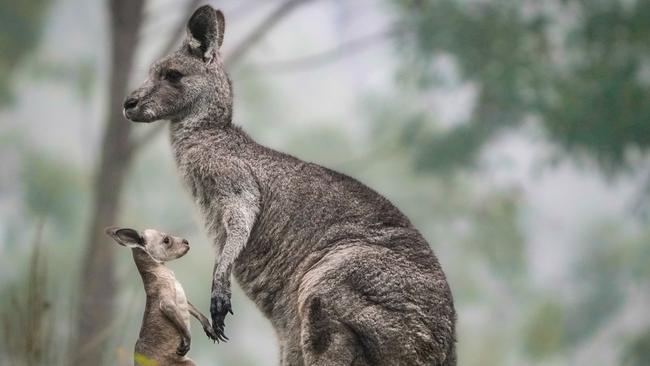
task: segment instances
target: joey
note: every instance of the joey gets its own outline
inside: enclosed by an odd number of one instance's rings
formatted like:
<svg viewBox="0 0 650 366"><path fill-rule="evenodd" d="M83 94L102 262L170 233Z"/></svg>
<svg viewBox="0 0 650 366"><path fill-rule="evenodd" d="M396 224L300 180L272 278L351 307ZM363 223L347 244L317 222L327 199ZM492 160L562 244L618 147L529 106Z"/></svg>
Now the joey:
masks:
<svg viewBox="0 0 650 366"><path fill-rule="evenodd" d="M157 230L149 229L140 232L130 228L108 227L105 232L117 243L132 249L132 254L137 268L143 282L146 295L146 305L138 341L135 346L135 361L137 366L143 359L155 361L159 366L168 365L194 365L193 361L185 356L188 352L191 344L190 323L190 315L196 318L201 324L207 336L215 341L224 340L215 334L210 322L187 298L183 288L170 269L165 266L165 262L177 259L185 255L190 250L189 242L185 239L167 234Z"/></svg>

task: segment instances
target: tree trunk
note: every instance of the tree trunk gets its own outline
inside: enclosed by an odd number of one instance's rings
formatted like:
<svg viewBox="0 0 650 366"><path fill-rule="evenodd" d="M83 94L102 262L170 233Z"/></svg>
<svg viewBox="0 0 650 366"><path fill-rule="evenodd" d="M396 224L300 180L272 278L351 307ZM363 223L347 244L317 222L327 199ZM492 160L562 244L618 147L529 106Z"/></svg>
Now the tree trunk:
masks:
<svg viewBox="0 0 650 366"><path fill-rule="evenodd" d="M121 192L132 157L132 153L129 144L131 125L122 115L122 102L127 91L129 77L132 67L140 26L142 21L144 0L110 0L111 56L110 87L107 108L107 115L100 159L95 175L92 217L89 223L86 240L86 247L81 278L76 339L71 350L72 365L100 365L104 359L108 337L113 320L113 314L115 290L113 247L104 233L104 227L114 224L118 211Z"/></svg>

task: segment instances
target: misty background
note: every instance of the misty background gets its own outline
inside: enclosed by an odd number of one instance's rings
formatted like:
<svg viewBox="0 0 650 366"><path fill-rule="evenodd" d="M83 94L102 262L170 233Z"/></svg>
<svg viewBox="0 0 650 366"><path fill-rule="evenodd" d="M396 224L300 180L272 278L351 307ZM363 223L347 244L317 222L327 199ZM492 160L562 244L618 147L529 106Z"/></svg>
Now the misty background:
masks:
<svg viewBox="0 0 650 366"><path fill-rule="evenodd" d="M353 176L392 200L425 235L447 274L458 314L458 365L650 365L650 154L650 2L638 0L274 0L173 1L169 0L0 0L0 337L0 365L130 365L146 296L130 253L107 239L99 228L113 224L138 228L156 228L188 238L193 248L183 259L169 263L193 303L208 314L213 252L191 198L176 172L168 141L167 122L134 125L121 117L121 103L128 91L145 79L150 63L180 42L188 16L199 4L208 3L223 10L227 20L222 52L235 87L235 121L259 143ZM229 343L214 345L192 320L193 340L189 356L202 365L276 365L279 349L271 325L237 287L233 293L233 315L225 320Z"/></svg>

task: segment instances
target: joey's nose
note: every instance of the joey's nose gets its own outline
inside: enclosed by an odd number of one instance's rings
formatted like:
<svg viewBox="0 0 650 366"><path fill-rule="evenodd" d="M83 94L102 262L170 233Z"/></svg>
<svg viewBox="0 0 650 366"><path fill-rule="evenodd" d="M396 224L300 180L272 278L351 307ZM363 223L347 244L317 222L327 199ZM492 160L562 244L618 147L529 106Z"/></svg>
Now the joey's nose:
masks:
<svg viewBox="0 0 650 366"><path fill-rule="evenodd" d="M184 244L187 246L189 246L189 243L187 239L183 239L182 242Z"/></svg>
<svg viewBox="0 0 650 366"><path fill-rule="evenodd" d="M131 97L130 97L125 100L124 105L123 105L126 110L133 108L138 105L138 99Z"/></svg>

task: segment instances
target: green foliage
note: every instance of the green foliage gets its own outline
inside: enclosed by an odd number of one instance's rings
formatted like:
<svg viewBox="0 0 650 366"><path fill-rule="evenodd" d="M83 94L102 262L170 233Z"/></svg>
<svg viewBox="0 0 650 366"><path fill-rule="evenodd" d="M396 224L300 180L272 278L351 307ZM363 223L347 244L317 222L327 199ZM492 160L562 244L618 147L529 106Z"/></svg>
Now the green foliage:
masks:
<svg viewBox="0 0 650 366"><path fill-rule="evenodd" d="M11 85L13 76L24 59L36 46L41 35L44 22L44 16L51 2L50 0L23 0L19 1L5 0L0 0L0 108L12 101Z"/></svg>
<svg viewBox="0 0 650 366"><path fill-rule="evenodd" d="M477 256L484 259L491 267L492 271L497 275L507 280L519 280L525 272L526 265L525 258L525 242L518 221L518 203L516 197L508 195L496 196L481 204L479 208L472 214L475 234L468 239L466 244L468 252L476 251Z"/></svg>
<svg viewBox="0 0 650 366"><path fill-rule="evenodd" d="M645 366L650 364L650 328L644 332L640 334L625 346L621 366Z"/></svg>
<svg viewBox="0 0 650 366"><path fill-rule="evenodd" d="M138 353L135 353L134 358L135 364L138 366L159 366L158 362L152 359L150 359L146 356L142 354Z"/></svg>
<svg viewBox="0 0 650 366"><path fill-rule="evenodd" d="M567 344L575 344L580 342L591 335L619 311L626 298L626 284L648 281L647 263L650 263L650 251L647 233L636 236L629 236L619 230L615 225L605 224L594 228L584 240L589 244L584 250L574 268L574 277L578 279L577 302L568 308L566 340Z"/></svg>
<svg viewBox="0 0 650 366"><path fill-rule="evenodd" d="M419 166L429 170L450 169L441 160L451 161L458 166L470 165L481 147L506 128L520 125L528 117L537 117L550 138L575 156L587 156L597 160L606 171L615 171L624 166L629 149L645 152L650 146L650 125L646 123L650 116L650 55L647 40L650 36L650 3L642 1L568 1L555 3L551 6L533 6L529 3L504 0L481 1L431 0L403 0L393 2L405 27L397 47L405 56L400 76L406 87L425 89L438 86L434 62L441 55L453 56L461 81L475 84L480 92L470 121L449 131L432 134L430 139L421 144L415 160ZM566 23L553 20L570 11L581 15ZM467 149L454 148L461 145Z"/></svg>
<svg viewBox="0 0 650 366"><path fill-rule="evenodd" d="M447 171L458 166L470 166L484 144L506 127L518 125L526 113L534 109L543 79L539 63L540 51L544 46L540 31L543 20L539 18L522 19L520 6L517 2L503 1L481 2L480 4L447 0L443 1L399 1L397 4L406 28L398 42L399 51L405 54L405 61L399 74L405 87L426 88L439 87L435 81L437 70L433 65L438 56L451 55L457 65L460 82L476 83L480 90L476 106L470 120L450 130L431 134L429 139L420 144L416 156L417 165L426 170Z"/></svg>
<svg viewBox="0 0 650 366"><path fill-rule="evenodd" d="M535 306L530 318L524 328L523 333L524 334L523 343L525 351L535 360L541 360L554 354L560 350L564 349L564 329L565 317L563 305L552 302L543 302Z"/></svg>
<svg viewBox="0 0 650 366"><path fill-rule="evenodd" d="M501 366L507 364L508 355L502 351L506 346L503 340L502 333L495 330L491 330L483 334L477 334L480 338L481 342L477 342L465 353L461 353L458 357L458 365L494 366ZM469 348L466 344L464 348Z"/></svg>
<svg viewBox="0 0 650 366"><path fill-rule="evenodd" d="M23 163L22 179L24 184L24 197L25 205L32 218L46 219L54 224L53 226L58 232L75 233L80 229L78 225L85 210L83 198L85 198L84 179L70 166L64 162L42 154L30 153L25 155Z"/></svg>
<svg viewBox="0 0 650 366"><path fill-rule="evenodd" d="M650 2L637 0L632 8L621 1L606 1L584 2L573 2L579 4L584 20L573 32L566 46L581 52L582 56L570 65L569 69L559 75L554 82L554 96L543 111L544 123L552 137L571 150L583 151L597 159L607 170L613 170L625 160L625 153L630 149L646 151L650 144L650 126L647 122L650 118L650 90L649 85L650 49L647 40L650 35Z"/></svg>
<svg viewBox="0 0 650 366"><path fill-rule="evenodd" d="M492 131L487 125L481 124L464 124L447 132L430 135L428 139L421 145L413 145L415 148L414 158L416 167L421 170L427 171L434 171L443 173L451 171L460 166L473 167L475 159L484 143L489 137Z"/></svg>

